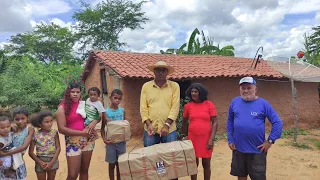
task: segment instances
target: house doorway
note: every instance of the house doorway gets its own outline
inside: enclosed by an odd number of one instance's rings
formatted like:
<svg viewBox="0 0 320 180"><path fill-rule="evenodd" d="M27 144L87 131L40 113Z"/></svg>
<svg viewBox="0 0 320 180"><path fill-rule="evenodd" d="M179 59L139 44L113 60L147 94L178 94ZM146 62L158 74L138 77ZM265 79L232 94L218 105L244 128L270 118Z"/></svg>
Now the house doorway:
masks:
<svg viewBox="0 0 320 180"><path fill-rule="evenodd" d="M188 89L191 84L191 81L189 80L185 80L183 81L177 81L178 85L179 83L180 89L180 99L184 99L186 98L186 94L185 93L187 89Z"/></svg>

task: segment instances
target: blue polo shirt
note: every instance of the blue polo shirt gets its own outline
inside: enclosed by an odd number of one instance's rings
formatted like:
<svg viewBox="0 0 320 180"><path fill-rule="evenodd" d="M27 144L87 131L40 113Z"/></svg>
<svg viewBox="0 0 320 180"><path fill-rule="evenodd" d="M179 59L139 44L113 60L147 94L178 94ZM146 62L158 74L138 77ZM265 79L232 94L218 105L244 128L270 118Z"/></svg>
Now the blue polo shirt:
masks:
<svg viewBox="0 0 320 180"><path fill-rule="evenodd" d="M233 99L230 105L228 115L227 126L226 126L228 138L228 143L234 143L236 147L237 151L245 153L260 153L260 149L256 147L263 144L266 139L265 134L265 120L267 117L272 125L272 129L270 134L268 138L275 140L281 137L283 123L277 113L269 103L265 99L259 98L253 101L247 101L243 100L241 96L240 96Z"/></svg>

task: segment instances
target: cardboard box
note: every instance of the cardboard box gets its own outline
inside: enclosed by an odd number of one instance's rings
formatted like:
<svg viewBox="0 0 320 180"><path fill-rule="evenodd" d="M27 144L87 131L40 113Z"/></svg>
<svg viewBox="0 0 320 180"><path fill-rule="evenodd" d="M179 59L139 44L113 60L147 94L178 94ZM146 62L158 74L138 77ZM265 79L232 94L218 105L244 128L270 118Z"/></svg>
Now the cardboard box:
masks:
<svg viewBox="0 0 320 180"><path fill-rule="evenodd" d="M130 140L131 135L130 128L130 123L126 120L115 120L117 121L113 121L107 122L107 124L105 127L106 137L111 139L116 143L122 142Z"/></svg>
<svg viewBox="0 0 320 180"><path fill-rule="evenodd" d="M120 169L120 175L122 180L165 180L188 176L193 175L198 173L195 154L193 146L191 140L185 141L177 141L168 143L164 143L155 145L148 147L133 150L124 154L119 157L118 161Z"/></svg>

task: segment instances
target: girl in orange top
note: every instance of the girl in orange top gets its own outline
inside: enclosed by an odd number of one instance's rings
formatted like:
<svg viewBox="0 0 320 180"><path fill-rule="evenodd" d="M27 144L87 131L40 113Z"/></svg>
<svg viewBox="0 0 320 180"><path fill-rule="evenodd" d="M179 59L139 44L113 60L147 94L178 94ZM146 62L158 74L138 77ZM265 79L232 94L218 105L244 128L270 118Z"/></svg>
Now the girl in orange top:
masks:
<svg viewBox="0 0 320 180"><path fill-rule="evenodd" d="M211 170L210 163L213 150L214 142L214 138L217 130L218 124L216 116L217 116L216 110L214 105L211 101L207 100L208 91L203 84L199 83L194 83L188 88L186 92L186 96L190 98L192 101L185 105L183 115L184 119L182 128L183 132L186 132L186 124L189 118L190 122L188 129L188 139L192 141L195 150L197 166L199 163L199 158L202 158L202 164L204 171L204 180L210 180L211 174ZM197 180L197 174L190 177L193 180Z"/></svg>

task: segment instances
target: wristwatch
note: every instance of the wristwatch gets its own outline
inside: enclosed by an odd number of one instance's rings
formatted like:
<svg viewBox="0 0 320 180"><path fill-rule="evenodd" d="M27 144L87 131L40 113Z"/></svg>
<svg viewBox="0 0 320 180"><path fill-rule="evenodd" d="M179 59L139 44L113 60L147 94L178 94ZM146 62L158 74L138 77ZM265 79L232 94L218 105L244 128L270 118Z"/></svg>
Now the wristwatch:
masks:
<svg viewBox="0 0 320 180"><path fill-rule="evenodd" d="M271 140L273 139L268 138L268 142L272 144L274 144L275 141Z"/></svg>

